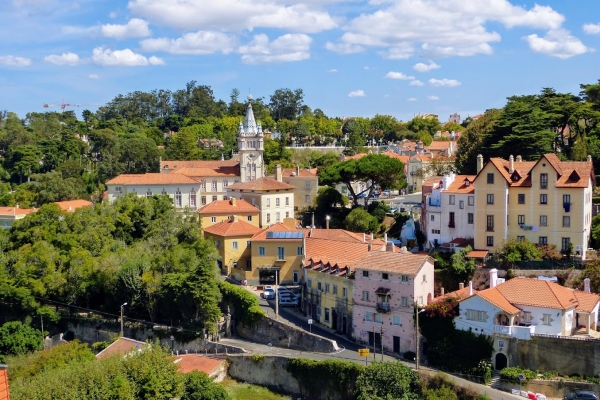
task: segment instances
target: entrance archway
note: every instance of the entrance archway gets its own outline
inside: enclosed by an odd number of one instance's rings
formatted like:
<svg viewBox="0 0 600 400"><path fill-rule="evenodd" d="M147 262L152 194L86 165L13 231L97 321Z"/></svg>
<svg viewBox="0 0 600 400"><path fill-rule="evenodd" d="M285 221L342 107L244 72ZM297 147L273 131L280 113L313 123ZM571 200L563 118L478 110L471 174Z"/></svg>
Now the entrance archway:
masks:
<svg viewBox="0 0 600 400"><path fill-rule="evenodd" d="M497 353L495 359L495 369L497 370L501 370L507 367L507 358L505 354L501 353Z"/></svg>

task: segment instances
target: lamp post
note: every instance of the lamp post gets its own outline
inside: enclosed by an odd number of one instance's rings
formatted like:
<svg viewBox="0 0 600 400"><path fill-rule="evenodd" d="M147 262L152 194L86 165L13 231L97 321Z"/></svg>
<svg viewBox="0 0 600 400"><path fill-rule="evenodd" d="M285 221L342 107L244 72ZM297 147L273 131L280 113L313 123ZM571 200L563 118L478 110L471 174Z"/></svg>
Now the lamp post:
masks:
<svg viewBox="0 0 600 400"><path fill-rule="evenodd" d="M420 359L419 338L419 314L425 311L426 310L419 310L417 305L416 322L416 329L415 333L416 343L416 354L415 359L416 363L415 365L415 369L418 370L420 365Z"/></svg>
<svg viewBox="0 0 600 400"><path fill-rule="evenodd" d="M124 306L125 306L129 303L126 302L125 303L121 305L121 330L120 334L122 338L124 334L124 322L123 318Z"/></svg>
<svg viewBox="0 0 600 400"><path fill-rule="evenodd" d="M330 219L331 218L328 214L326 217L326 229L329 229L329 225Z"/></svg>

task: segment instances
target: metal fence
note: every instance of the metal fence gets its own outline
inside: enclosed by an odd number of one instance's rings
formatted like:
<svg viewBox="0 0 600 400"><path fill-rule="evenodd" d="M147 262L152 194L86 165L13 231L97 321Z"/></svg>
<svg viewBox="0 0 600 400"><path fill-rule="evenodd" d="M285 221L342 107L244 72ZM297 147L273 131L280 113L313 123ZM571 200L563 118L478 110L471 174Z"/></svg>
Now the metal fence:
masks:
<svg viewBox="0 0 600 400"><path fill-rule="evenodd" d="M494 260L486 260L486 268L494 268L504 270L512 269L527 270L561 270L574 269L581 270L585 269L585 264L579 260L554 260L532 261L522 261L514 262Z"/></svg>

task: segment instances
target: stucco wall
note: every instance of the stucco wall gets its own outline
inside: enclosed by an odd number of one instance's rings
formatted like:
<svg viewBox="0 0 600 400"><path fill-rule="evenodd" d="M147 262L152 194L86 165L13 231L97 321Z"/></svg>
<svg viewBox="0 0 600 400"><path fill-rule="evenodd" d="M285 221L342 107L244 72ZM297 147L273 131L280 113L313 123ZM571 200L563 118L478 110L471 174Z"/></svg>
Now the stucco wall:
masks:
<svg viewBox="0 0 600 400"><path fill-rule="evenodd" d="M288 358L276 356L267 356L257 361L253 360L251 356L228 356L229 367L228 372L230 377L235 379L254 384L267 387L278 392L293 394L299 394L301 391L299 383L286 369Z"/></svg>

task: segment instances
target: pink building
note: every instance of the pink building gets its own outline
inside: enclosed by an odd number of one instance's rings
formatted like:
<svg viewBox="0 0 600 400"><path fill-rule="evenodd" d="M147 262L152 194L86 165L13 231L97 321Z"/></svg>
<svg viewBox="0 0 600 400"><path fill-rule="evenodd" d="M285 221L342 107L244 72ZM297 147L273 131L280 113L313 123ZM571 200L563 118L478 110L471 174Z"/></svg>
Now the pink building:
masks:
<svg viewBox="0 0 600 400"><path fill-rule="evenodd" d="M355 267L355 281L353 297L354 302L353 313L353 324L354 340L370 345L371 350L375 341L376 352L381 352L381 344L382 332L384 350L401 354L407 351L415 351L415 328L413 320L414 304L427 305L434 297L434 260L426 254L396 253L393 246L388 246L389 252L369 252Z"/></svg>

